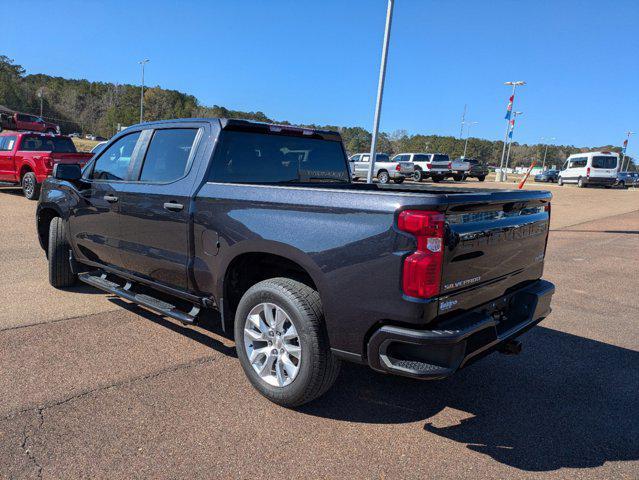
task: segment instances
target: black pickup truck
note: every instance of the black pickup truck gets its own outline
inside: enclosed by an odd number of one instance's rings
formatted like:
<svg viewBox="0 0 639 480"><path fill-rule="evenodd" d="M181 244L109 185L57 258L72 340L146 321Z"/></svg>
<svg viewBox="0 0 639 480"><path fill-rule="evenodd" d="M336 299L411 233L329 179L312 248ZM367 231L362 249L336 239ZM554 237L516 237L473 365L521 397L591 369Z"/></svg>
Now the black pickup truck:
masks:
<svg viewBox="0 0 639 480"><path fill-rule="evenodd" d="M186 324L196 324L207 310L218 310L224 332L234 335L238 357L251 384L271 401L288 406L301 405L323 394L334 383L342 359L367 364L377 371L423 379L442 379L493 350L516 352L520 344L513 339L548 316L554 285L541 279L548 233L551 194L541 191L524 191L444 189L422 185L351 184L347 158L339 133L226 119L187 119L135 125L117 135L82 171L77 165L60 164L43 186L37 210L37 230L40 242L48 257L50 284L61 289L79 280Z"/></svg>

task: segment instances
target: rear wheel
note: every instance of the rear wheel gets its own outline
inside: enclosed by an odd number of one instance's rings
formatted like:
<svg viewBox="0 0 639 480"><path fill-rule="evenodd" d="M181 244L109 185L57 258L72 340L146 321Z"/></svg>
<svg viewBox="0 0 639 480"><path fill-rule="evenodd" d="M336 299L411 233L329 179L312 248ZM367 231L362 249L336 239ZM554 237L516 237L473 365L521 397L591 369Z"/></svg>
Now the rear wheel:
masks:
<svg viewBox="0 0 639 480"><path fill-rule="evenodd" d="M67 241L65 225L60 217L54 217L50 223L48 243L48 258L49 282L53 287L58 288L68 287L75 284L77 277L72 271L69 256L70 247Z"/></svg>
<svg viewBox="0 0 639 480"><path fill-rule="evenodd" d="M39 198L40 188L40 184L38 184L37 179L35 173L31 172L28 172L23 176L21 184L24 196L30 200L36 200Z"/></svg>
<svg viewBox="0 0 639 480"><path fill-rule="evenodd" d="M444 178L442 177L437 175L433 175L431 178L434 183L438 183Z"/></svg>
<svg viewBox="0 0 639 480"><path fill-rule="evenodd" d="M478 181L480 182L484 182L486 177L485 175L481 175L477 177Z"/></svg>
<svg viewBox="0 0 639 480"><path fill-rule="evenodd" d="M390 179L390 177L387 171L380 171L377 175L377 176L379 183L385 184L389 183Z"/></svg>
<svg viewBox="0 0 639 480"><path fill-rule="evenodd" d="M423 179L423 173L421 169L416 169L413 174L413 180L416 182L421 182Z"/></svg>
<svg viewBox="0 0 639 480"><path fill-rule="evenodd" d="M577 184L578 188L584 188L585 186L585 184L582 177L579 177Z"/></svg>
<svg viewBox="0 0 639 480"><path fill-rule="evenodd" d="M398 177L393 180L396 184L400 184L404 182L405 178L403 177Z"/></svg>
<svg viewBox="0 0 639 480"><path fill-rule="evenodd" d="M340 362L331 352L325 327L322 306L318 292L304 284L288 278L272 278L258 283L250 288L243 296L238 306L235 318L235 340L238 357L244 371L252 385L264 396L273 402L286 407L295 407L311 401L325 393L333 384L339 372Z"/></svg>

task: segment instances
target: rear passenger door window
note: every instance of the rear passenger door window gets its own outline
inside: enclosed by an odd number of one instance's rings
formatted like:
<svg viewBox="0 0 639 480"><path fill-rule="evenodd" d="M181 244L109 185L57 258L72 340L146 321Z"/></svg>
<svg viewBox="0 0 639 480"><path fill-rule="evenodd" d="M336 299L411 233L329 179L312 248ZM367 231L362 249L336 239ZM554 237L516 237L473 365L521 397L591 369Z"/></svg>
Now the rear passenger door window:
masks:
<svg viewBox="0 0 639 480"><path fill-rule="evenodd" d="M192 160L198 129L194 128L184 129L165 129L155 130L146 154L142 167L139 180L143 182L160 183L168 183L179 179L186 175Z"/></svg>
<svg viewBox="0 0 639 480"><path fill-rule="evenodd" d="M128 179L132 160L139 153L141 132L134 132L119 139L102 152L95 162L89 178L93 180L116 181L120 181Z"/></svg>

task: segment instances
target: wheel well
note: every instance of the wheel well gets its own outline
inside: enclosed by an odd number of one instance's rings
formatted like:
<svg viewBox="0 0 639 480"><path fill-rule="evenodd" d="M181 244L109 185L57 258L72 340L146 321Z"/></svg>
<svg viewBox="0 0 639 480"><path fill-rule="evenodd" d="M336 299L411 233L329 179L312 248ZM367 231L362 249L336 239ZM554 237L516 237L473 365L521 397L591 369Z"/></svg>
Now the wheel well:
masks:
<svg viewBox="0 0 639 480"><path fill-rule="evenodd" d="M377 176L378 176L382 173L384 173L382 172L388 173L387 169L381 169L377 172Z"/></svg>
<svg viewBox="0 0 639 480"><path fill-rule="evenodd" d="M228 267L225 274L223 286L224 304L224 331L232 336L235 313L240 300L246 291L252 286L259 282L270 278L281 277L291 278L307 285L316 290L317 288L311 277L306 270L297 263L289 259L274 254L262 253L245 253L235 258Z"/></svg>
<svg viewBox="0 0 639 480"><path fill-rule="evenodd" d="M29 165L24 165L21 167L20 174L20 181L22 181L22 179L26 173L31 172L33 171Z"/></svg>
<svg viewBox="0 0 639 480"><path fill-rule="evenodd" d="M47 208L42 210L38 213L37 222L37 232L39 241L42 248L45 252L48 252L48 248L49 230L52 219L59 216L58 212L52 209Z"/></svg>

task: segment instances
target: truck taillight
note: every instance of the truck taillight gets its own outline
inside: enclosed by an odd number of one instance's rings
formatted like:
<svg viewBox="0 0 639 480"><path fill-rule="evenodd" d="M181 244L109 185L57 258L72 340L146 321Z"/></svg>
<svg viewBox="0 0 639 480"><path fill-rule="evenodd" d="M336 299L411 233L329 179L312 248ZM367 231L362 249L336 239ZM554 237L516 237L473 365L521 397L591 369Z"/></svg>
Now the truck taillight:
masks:
<svg viewBox="0 0 639 480"><path fill-rule="evenodd" d="M395 169L395 170L399 172L401 169L400 164L398 163Z"/></svg>
<svg viewBox="0 0 639 480"><path fill-rule="evenodd" d="M442 262L443 258L443 243L445 216L438 212L415 210L405 210L398 216L398 229L414 235L417 241L417 251L406 257L404 261L402 277L402 287L405 294L412 297L429 298L438 295L440 291Z"/></svg>
<svg viewBox="0 0 639 480"><path fill-rule="evenodd" d="M432 165L429 163L426 164L427 169L431 169Z"/></svg>
<svg viewBox="0 0 639 480"><path fill-rule="evenodd" d="M586 171L587 177L589 177L591 172L591 168L589 167L588 166Z"/></svg>
<svg viewBox="0 0 639 480"><path fill-rule="evenodd" d="M452 162L449 162L448 165L448 169L452 169Z"/></svg>
<svg viewBox="0 0 639 480"><path fill-rule="evenodd" d="M50 157L46 157L45 159L45 163L46 167L51 168L53 168L54 164L54 160Z"/></svg>

